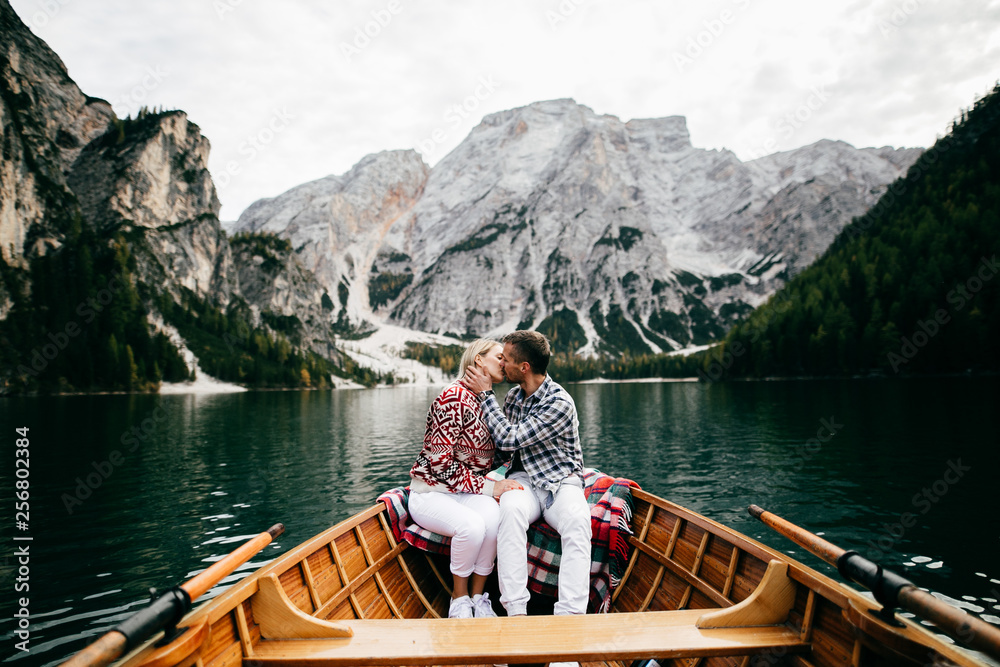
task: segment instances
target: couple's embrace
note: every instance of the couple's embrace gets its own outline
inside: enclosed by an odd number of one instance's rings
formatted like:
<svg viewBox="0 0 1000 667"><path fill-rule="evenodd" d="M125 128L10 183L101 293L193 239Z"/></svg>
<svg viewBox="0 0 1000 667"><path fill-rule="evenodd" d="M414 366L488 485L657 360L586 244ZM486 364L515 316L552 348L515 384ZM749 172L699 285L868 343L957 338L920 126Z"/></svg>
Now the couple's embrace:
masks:
<svg viewBox="0 0 1000 667"><path fill-rule="evenodd" d="M451 537L450 567L454 582L449 618L496 616L484 587L496 560L502 604L509 616L525 615L530 594L528 590L527 533L529 525L541 517L560 534L562 550L554 614L586 614L590 576L591 542L591 512L583 491L584 473L576 407L571 396L545 373L551 353L548 340L536 331L515 331L499 341L477 339L463 354L458 379L440 394L429 409L423 447L410 473L411 481L408 508L411 519L423 528ZM492 384L506 380L514 385L501 408L492 391ZM495 481L485 476L498 463L508 463L507 478Z"/></svg>

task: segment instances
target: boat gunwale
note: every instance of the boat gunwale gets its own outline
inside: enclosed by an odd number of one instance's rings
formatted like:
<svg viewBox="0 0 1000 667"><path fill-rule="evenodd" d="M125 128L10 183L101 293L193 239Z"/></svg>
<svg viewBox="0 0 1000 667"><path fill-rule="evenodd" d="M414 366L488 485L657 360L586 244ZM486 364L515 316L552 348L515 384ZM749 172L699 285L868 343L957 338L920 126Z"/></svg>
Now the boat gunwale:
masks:
<svg viewBox="0 0 1000 667"><path fill-rule="evenodd" d="M294 566L299 564L318 549L332 542L341 535L385 511L385 504L378 502L370 507L338 523L307 540L233 584L231 588L194 609L181 621L181 625L189 624L198 620L207 615L213 624L257 592L259 579L270 574L281 575Z"/></svg>

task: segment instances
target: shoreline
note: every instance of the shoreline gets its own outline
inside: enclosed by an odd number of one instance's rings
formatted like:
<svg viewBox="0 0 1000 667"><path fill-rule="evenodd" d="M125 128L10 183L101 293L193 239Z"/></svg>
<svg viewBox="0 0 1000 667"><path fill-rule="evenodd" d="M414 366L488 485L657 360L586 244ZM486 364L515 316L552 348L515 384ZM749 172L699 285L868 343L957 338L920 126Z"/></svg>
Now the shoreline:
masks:
<svg viewBox="0 0 1000 667"><path fill-rule="evenodd" d="M649 378L625 378L621 379L601 378L595 378L584 380L567 381L559 384L641 384L664 383L680 383L701 382L700 378L696 377L676 378L668 378L653 377Z"/></svg>
<svg viewBox="0 0 1000 667"><path fill-rule="evenodd" d="M559 382L565 385L635 384L672 383L702 383L711 385L738 382L783 382L847 380L856 381L880 381L899 380L910 381L949 378L975 379L1000 377L1000 372L988 371L897 376L874 375L832 376L772 376L761 378L733 378L715 381L705 381L697 377L673 378L629 378L619 379L597 378ZM171 391L141 392L113 391L30 393L19 394L9 393L0 393L0 399L18 397L121 395L208 395L235 393L291 391L328 391L379 389L418 388L446 386L450 380L439 383L415 383L381 384L371 387L365 387L355 383L323 388L313 387L245 387L233 384L234 389L207 391L192 387L181 386Z"/></svg>

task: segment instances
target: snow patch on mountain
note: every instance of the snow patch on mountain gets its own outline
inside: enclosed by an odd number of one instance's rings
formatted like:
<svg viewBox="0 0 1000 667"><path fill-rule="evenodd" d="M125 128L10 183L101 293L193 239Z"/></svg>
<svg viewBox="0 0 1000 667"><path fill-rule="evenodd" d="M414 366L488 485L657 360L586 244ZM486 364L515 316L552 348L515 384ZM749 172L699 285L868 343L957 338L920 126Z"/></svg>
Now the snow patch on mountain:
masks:
<svg viewBox="0 0 1000 667"><path fill-rule="evenodd" d="M189 371L195 373L195 380L174 383L166 382L161 383L159 394L204 394L237 393L247 391L244 387L235 384L222 381L209 375L203 371L198 363L197 356L187 347L186 343L175 327L164 322L160 315L151 315L147 319L153 331L162 332L177 349Z"/></svg>
<svg viewBox="0 0 1000 667"><path fill-rule="evenodd" d="M396 384L404 383L411 386L438 386L446 384L455 378L445 375L440 369L422 364L415 360L403 357L408 343L420 343L433 346L463 345L460 341L447 337L404 329L390 325L383 325L374 333L360 340L346 340L341 343L341 348L355 363L381 374L391 373Z"/></svg>

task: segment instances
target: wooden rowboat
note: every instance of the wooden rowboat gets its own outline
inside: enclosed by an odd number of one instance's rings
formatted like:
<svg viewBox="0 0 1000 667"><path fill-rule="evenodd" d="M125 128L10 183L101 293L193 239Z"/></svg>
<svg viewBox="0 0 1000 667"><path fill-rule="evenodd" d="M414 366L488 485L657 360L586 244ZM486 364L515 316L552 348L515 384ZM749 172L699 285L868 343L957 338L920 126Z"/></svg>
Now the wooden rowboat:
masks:
<svg viewBox="0 0 1000 667"><path fill-rule="evenodd" d="M338 524L286 553L186 616L173 640L159 647L153 639L124 659L125 666L222 666L442 665L569 661L627 667L637 660L656 658L662 665L701 667L793 664L802 667L844 665L983 665L982 658L903 618L897 626L871 613L872 599L725 526L648 493L636 490L631 559L611 604L614 617L602 614L484 619L445 619L450 596L447 560L395 541L382 503Z"/></svg>

